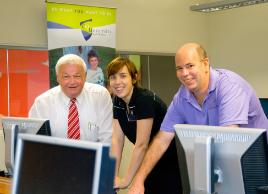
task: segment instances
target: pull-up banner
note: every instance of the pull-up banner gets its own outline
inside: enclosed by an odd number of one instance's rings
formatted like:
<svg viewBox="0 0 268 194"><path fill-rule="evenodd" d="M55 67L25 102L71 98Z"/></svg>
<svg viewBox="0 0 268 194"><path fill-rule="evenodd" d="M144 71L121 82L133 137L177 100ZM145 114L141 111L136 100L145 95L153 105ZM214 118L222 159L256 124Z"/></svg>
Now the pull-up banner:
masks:
<svg viewBox="0 0 268 194"><path fill-rule="evenodd" d="M116 27L115 23L116 17L116 9L112 8L95 7L66 4L47 2L47 17L48 39L48 50L59 48L71 46L85 45L96 46L101 46L106 47L115 48L115 32Z"/></svg>
<svg viewBox="0 0 268 194"><path fill-rule="evenodd" d="M116 8L111 8L97 7L68 4L49 2L47 2L47 25L48 43L49 57L50 79L50 87L57 85L55 72L54 68L57 61L63 55L71 53L76 54L82 57L87 65L87 82L96 83L105 86L107 83L103 72L109 62L115 57L116 27ZM90 63L90 57L95 56L98 60L97 66Z"/></svg>

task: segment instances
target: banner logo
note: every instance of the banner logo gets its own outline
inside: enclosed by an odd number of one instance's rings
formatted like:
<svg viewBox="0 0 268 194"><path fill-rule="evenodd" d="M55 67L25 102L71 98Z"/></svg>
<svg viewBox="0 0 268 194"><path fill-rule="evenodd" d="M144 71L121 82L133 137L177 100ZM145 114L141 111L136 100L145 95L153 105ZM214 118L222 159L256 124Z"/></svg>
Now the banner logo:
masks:
<svg viewBox="0 0 268 194"><path fill-rule="evenodd" d="M88 20L81 21L80 24L81 31L83 35L83 36L86 41L89 40L92 35L92 29L91 25L92 19L88 19Z"/></svg>

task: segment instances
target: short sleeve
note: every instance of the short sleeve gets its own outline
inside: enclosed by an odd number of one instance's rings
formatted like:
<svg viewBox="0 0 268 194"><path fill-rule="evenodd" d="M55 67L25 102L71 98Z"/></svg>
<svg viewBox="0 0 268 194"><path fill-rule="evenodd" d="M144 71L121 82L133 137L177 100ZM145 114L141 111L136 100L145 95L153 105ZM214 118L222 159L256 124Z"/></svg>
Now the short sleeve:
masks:
<svg viewBox="0 0 268 194"><path fill-rule="evenodd" d="M248 124L248 120L249 104L250 98L248 95L239 84L235 83L228 82L224 82L219 85L218 89L218 93L217 98L218 103L219 125L221 126L225 126L237 124Z"/></svg>
<svg viewBox="0 0 268 194"><path fill-rule="evenodd" d="M167 112L161 125L161 130L169 132L174 132L174 125L176 124L180 124L184 123L183 116L180 112L180 108L181 106L180 104L179 91L174 97L171 103L168 108Z"/></svg>

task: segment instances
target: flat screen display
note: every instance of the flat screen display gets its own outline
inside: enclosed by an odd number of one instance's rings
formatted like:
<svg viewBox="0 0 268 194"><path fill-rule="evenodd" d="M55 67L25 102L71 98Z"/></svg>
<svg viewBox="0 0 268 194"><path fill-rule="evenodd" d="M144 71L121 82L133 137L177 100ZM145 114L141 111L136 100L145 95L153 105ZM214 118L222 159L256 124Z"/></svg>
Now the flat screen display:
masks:
<svg viewBox="0 0 268 194"><path fill-rule="evenodd" d="M184 193L188 194L197 193L237 194L258 194L258 188L262 186L268 186L268 149L265 129L240 128L213 126L197 125L178 124L174 126L176 133L175 139L176 138L178 154L178 159L180 166Z"/></svg>
<svg viewBox="0 0 268 194"><path fill-rule="evenodd" d="M15 162L15 158L17 139L18 133L36 134L41 135L45 135L50 136L51 132L49 120L45 119L34 118L14 117L4 117L2 118L4 135L5 149L5 164L8 172L6 173L10 176L14 175L13 174L13 170Z"/></svg>
<svg viewBox="0 0 268 194"><path fill-rule="evenodd" d="M100 179L104 174L110 177L109 181L106 179L107 184L112 191L112 185L113 175L107 171L102 173L101 174L104 145L100 143L74 140L62 138L43 136L28 134L19 134L14 174L13 179L13 186L12 193L15 194L99 194ZM110 160L106 160L106 164L110 164Z"/></svg>
<svg viewBox="0 0 268 194"><path fill-rule="evenodd" d="M35 193L42 194L72 194L76 193L83 194L91 194L93 185L96 151L94 150L83 149L75 147L69 147L57 145L34 142L25 142L23 148L23 156L21 157L20 182L18 189L18 192L22 194L31 194Z"/></svg>

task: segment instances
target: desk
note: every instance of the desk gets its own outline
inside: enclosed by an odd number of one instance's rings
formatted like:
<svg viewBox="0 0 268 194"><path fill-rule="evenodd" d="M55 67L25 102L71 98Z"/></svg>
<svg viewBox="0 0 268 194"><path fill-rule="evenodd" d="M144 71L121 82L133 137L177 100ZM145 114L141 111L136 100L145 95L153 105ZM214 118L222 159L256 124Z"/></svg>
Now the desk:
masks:
<svg viewBox="0 0 268 194"><path fill-rule="evenodd" d="M0 194L10 194L11 192L11 182L12 182L10 178L0 177Z"/></svg>

